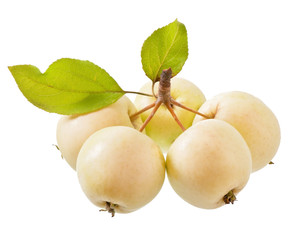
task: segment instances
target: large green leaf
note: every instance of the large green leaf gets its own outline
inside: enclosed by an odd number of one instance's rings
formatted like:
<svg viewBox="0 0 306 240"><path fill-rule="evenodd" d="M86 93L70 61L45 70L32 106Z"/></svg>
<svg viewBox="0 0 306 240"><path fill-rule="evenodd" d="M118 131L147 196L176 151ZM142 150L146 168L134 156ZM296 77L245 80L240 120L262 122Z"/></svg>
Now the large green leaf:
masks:
<svg viewBox="0 0 306 240"><path fill-rule="evenodd" d="M30 65L20 65L9 67L9 69L24 96L34 105L46 111L67 115L74 114L80 114L94 111L113 103L119 99L124 93L117 83L106 71L94 64L88 61L83 61L74 59L64 58L52 63L44 74L37 67Z"/></svg>
<svg viewBox="0 0 306 240"><path fill-rule="evenodd" d="M177 75L181 70L184 64L188 57L188 47L187 32L185 26L181 23L176 20L175 21L166 26L161 28L154 31L152 35L146 39L143 45L141 53L142 63L143 69L148 77L154 82L158 80L162 71L171 67L173 76Z"/></svg>

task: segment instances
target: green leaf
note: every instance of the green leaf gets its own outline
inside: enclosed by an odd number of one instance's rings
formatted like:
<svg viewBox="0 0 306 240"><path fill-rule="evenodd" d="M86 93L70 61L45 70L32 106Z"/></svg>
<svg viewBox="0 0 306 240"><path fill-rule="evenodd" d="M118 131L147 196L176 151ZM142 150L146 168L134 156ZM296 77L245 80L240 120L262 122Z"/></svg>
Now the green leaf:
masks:
<svg viewBox="0 0 306 240"><path fill-rule="evenodd" d="M67 58L63 58L51 64L44 74L37 67L30 65L20 65L9 67L9 69L24 96L34 105L46 111L67 115L87 113L94 111L111 104L118 100L124 93L115 80L104 70L91 62Z"/></svg>
<svg viewBox="0 0 306 240"><path fill-rule="evenodd" d="M185 26L181 23L176 20L175 21L166 26L154 31L152 35L146 39L143 45L141 53L142 63L143 69L148 77L154 82L159 80L162 71L171 67L172 71L172 76L177 75L181 70L188 56L188 49L187 32Z"/></svg>

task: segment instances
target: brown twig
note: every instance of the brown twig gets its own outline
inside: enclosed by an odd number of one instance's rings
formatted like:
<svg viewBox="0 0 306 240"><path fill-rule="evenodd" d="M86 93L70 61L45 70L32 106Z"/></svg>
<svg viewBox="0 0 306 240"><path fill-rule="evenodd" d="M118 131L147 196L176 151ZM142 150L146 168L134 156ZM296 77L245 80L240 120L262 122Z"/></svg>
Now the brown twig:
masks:
<svg viewBox="0 0 306 240"><path fill-rule="evenodd" d="M169 69L163 70L160 77L159 82L158 95L157 93L157 97L154 92L154 87L155 81L152 85L152 92L156 100L155 102L145 107L134 114L130 117L132 118L152 108L153 108L153 110L138 131L142 132L153 117L157 111L159 107L163 104L167 107L168 110L171 114L174 119L183 131L185 131L185 128L177 116L173 108L173 105L184 109L191 112L199 115L205 118L206 119L210 118L209 117L197 111L185 106L172 98L170 92L171 88L171 84L170 82L172 75L172 71L170 67Z"/></svg>

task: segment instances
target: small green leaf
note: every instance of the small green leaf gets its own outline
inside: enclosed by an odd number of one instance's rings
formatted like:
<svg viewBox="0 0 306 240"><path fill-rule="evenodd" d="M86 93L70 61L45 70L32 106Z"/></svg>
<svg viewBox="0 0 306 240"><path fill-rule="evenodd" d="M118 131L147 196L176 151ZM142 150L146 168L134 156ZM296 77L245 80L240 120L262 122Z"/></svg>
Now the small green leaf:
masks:
<svg viewBox="0 0 306 240"><path fill-rule="evenodd" d="M91 112L111 104L118 100L124 93L115 80L104 70L91 62L67 58L63 58L50 65L46 72L42 74L39 69L31 65L20 65L9 67L9 69L24 96L34 105L46 111L67 115Z"/></svg>
<svg viewBox="0 0 306 240"><path fill-rule="evenodd" d="M141 53L142 63L143 69L148 77L154 82L158 80L162 71L171 67L174 76L178 74L181 70L188 56L188 47L187 32L185 26L181 23L176 20L175 21L166 26L154 31L152 35L146 39L143 45Z"/></svg>

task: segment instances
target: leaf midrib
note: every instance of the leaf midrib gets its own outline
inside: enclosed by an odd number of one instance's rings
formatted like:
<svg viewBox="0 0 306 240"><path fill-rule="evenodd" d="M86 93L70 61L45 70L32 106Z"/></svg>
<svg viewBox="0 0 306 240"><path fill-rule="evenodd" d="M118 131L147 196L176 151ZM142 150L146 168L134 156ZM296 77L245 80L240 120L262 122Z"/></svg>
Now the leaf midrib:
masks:
<svg viewBox="0 0 306 240"><path fill-rule="evenodd" d="M46 86L52 89L62 92L80 93L95 94L112 93L125 93L122 91L117 90L115 91L111 90L99 91L85 91L69 90L57 88L48 84L39 82L40 81L35 80L31 78L28 78L29 80L34 82L38 84L39 85Z"/></svg>
<svg viewBox="0 0 306 240"><path fill-rule="evenodd" d="M158 79L158 76L157 76L159 72L160 71L162 66L164 63L166 58L169 53L171 48L173 47L174 43L176 40L177 35L179 31L179 27L178 25L177 30L174 37L170 47L169 48L166 53L163 60L162 61L158 70L156 74L155 79Z"/></svg>

